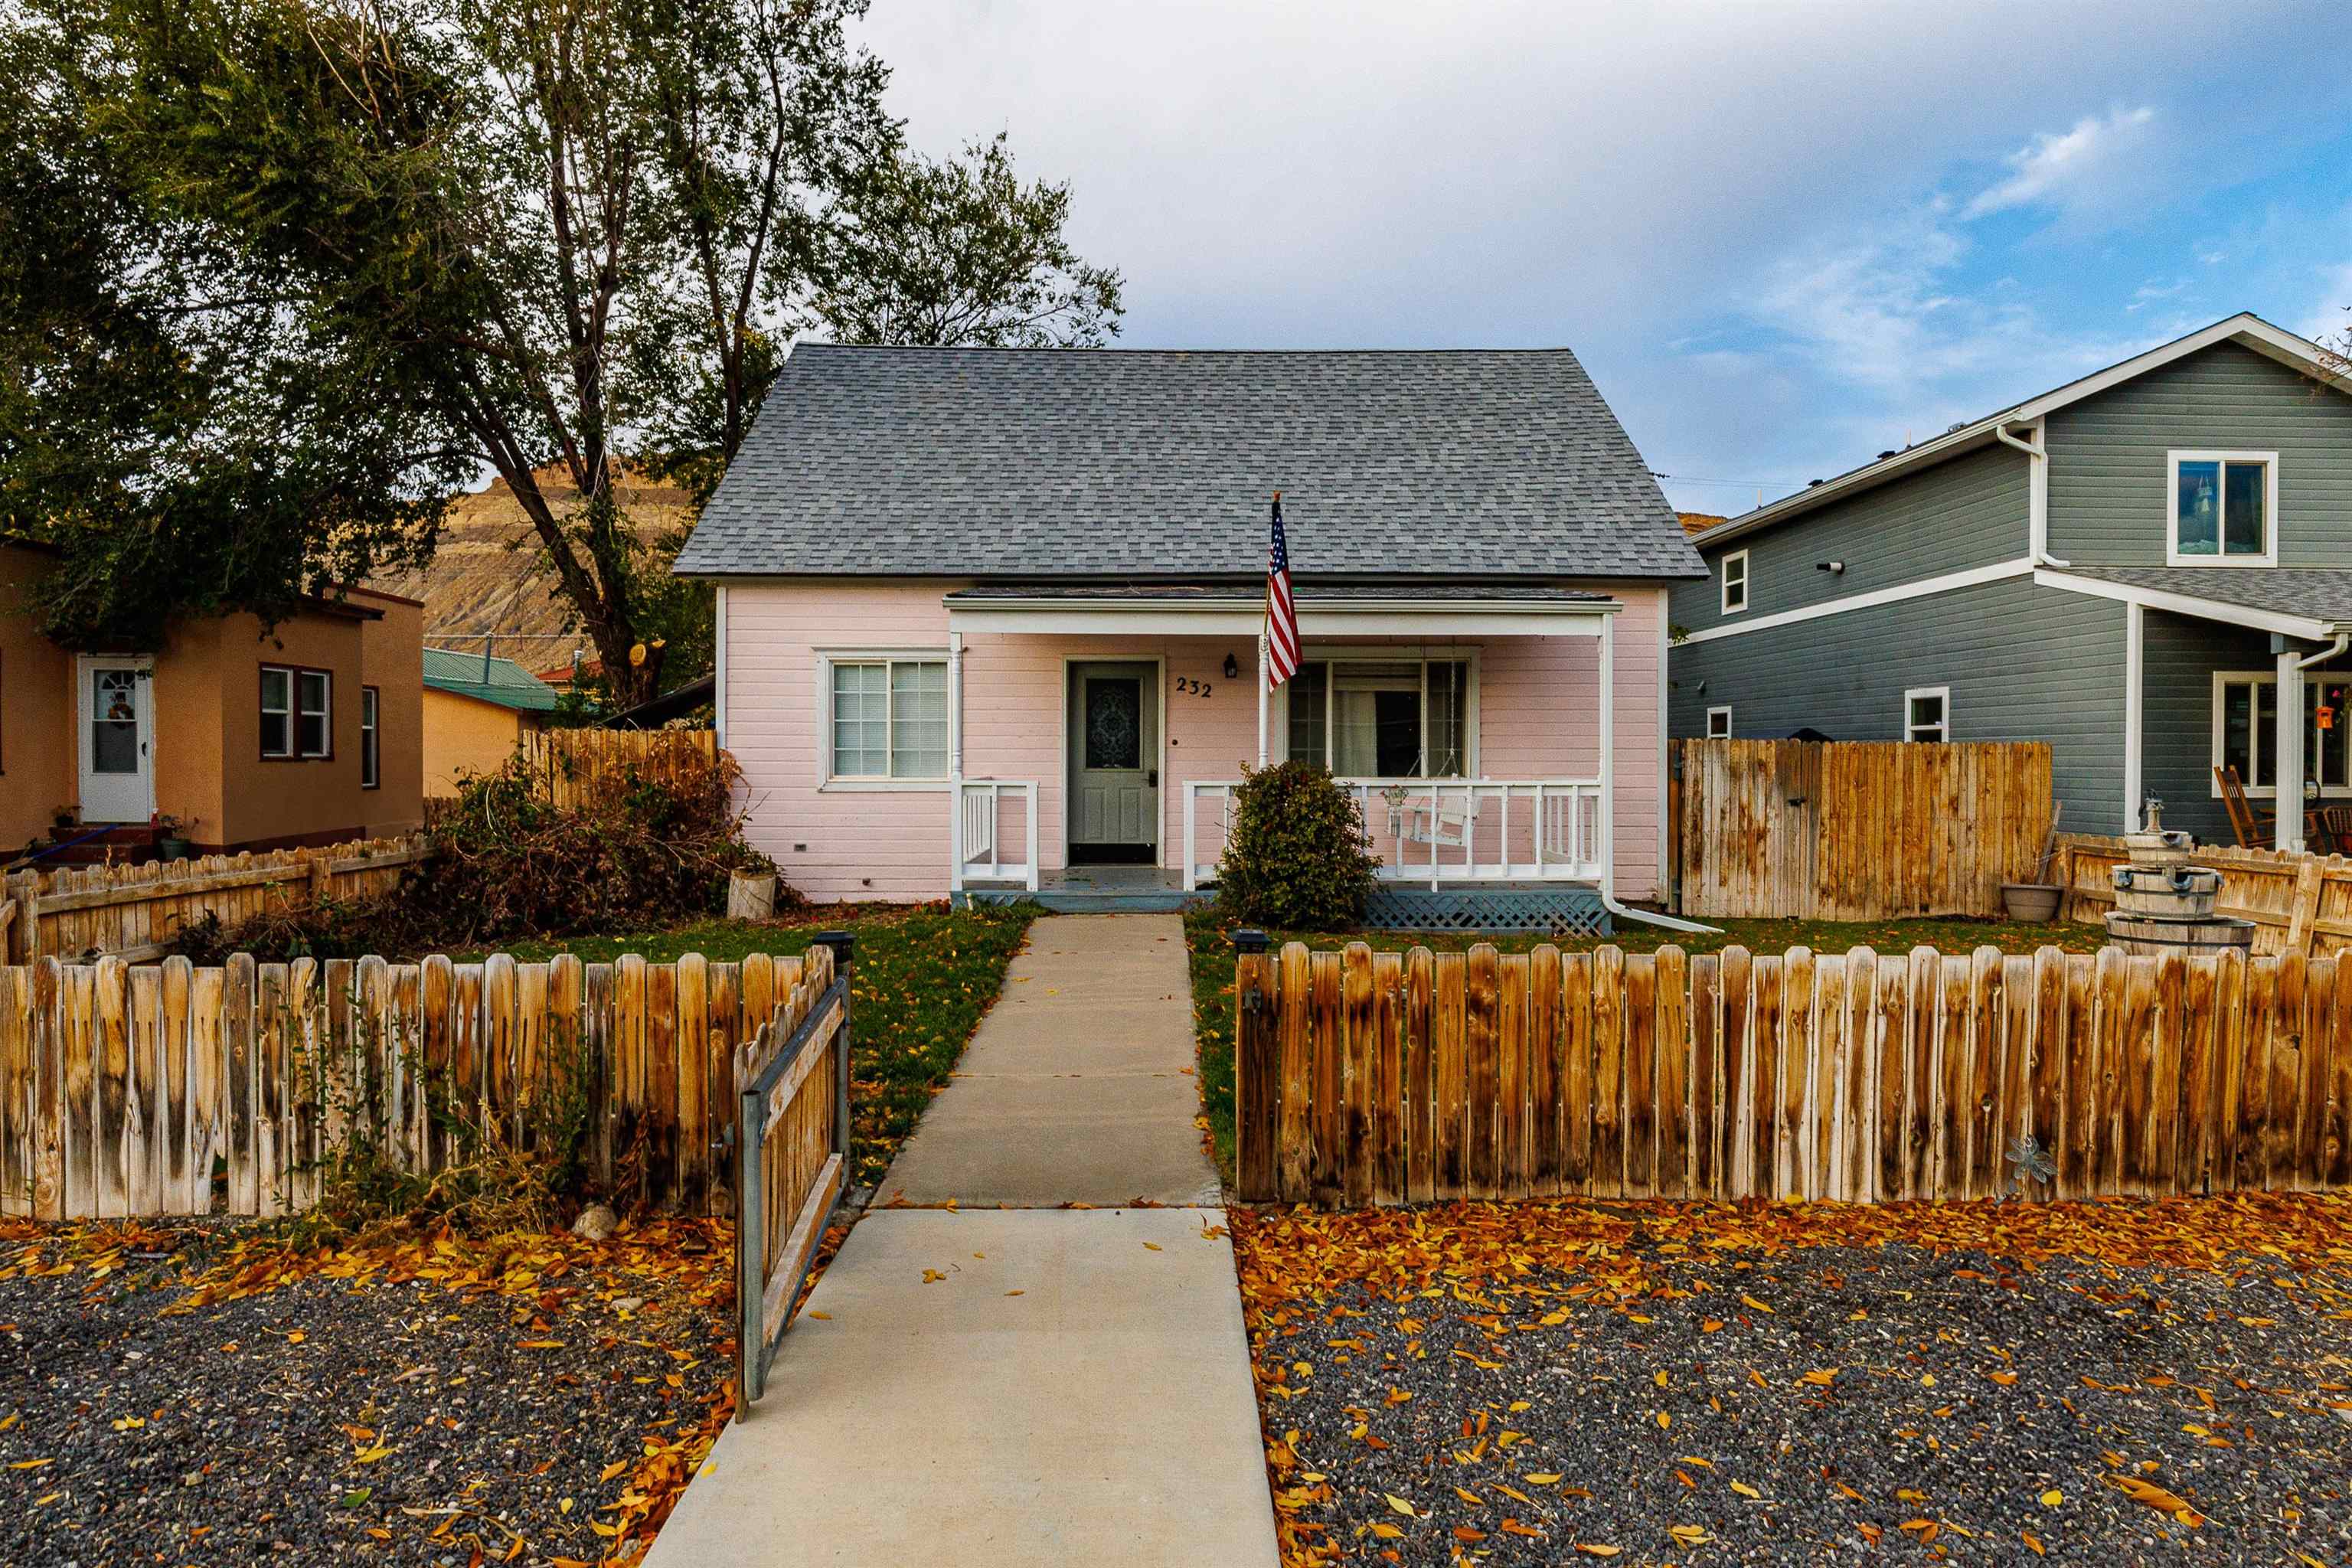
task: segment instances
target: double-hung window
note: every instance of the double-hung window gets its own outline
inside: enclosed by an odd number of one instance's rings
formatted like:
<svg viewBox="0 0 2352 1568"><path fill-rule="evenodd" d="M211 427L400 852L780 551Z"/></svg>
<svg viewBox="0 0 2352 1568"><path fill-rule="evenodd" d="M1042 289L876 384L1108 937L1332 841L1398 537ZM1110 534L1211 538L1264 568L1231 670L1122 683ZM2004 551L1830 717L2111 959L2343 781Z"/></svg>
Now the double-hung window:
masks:
<svg viewBox="0 0 2352 1568"><path fill-rule="evenodd" d="M1320 658L1305 660L1288 684L1290 759L1321 763L1341 778L1464 777L1471 771L1471 661L1458 658L1405 657Z"/></svg>
<svg viewBox="0 0 2352 1568"><path fill-rule="evenodd" d="M264 759L324 759L332 756L331 702L331 676L328 671L272 665L260 666L259 700L259 752Z"/></svg>
<svg viewBox="0 0 2352 1568"><path fill-rule="evenodd" d="M2216 672L2213 677L2212 763L2215 768L2233 768L2249 795L2275 796L2276 783L2277 690L2274 672ZM2347 702L2352 700L2352 676L2311 674L2305 679L2305 773L2307 784L2327 797L2352 796L2352 715L2347 715ZM2218 777L2212 784L2216 799L2221 791Z"/></svg>
<svg viewBox="0 0 2352 1568"><path fill-rule="evenodd" d="M829 730L829 774L833 780L857 782L909 781L944 782L949 777L949 693L946 660L936 657L846 655L828 660Z"/></svg>
<svg viewBox="0 0 2352 1568"><path fill-rule="evenodd" d="M1748 551L1741 550L1727 553L1720 560L1721 614L1727 615L1744 612L1748 606Z"/></svg>
<svg viewBox="0 0 2352 1568"><path fill-rule="evenodd" d="M374 789L380 787L380 751L379 735L380 697L379 689L373 686L362 686L361 694L360 743L361 747L361 784L363 789Z"/></svg>
<svg viewBox="0 0 2352 1568"><path fill-rule="evenodd" d="M2174 450L2168 454L2168 563L2177 565L2274 565L2276 561L2277 453L2270 452L2201 450Z"/></svg>
<svg viewBox="0 0 2352 1568"><path fill-rule="evenodd" d="M1909 742L1942 742L1949 741L1949 687L1909 689L1905 694L1904 739Z"/></svg>

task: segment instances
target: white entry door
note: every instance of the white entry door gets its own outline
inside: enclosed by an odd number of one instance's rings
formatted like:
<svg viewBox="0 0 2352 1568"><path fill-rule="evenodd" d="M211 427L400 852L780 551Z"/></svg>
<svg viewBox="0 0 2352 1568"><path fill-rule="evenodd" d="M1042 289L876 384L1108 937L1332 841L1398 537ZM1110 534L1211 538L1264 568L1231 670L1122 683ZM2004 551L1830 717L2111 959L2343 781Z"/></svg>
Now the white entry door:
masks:
<svg viewBox="0 0 2352 1568"><path fill-rule="evenodd" d="M151 666L146 658L83 656L77 660L80 820L86 824L146 822L152 815L152 720Z"/></svg>
<svg viewBox="0 0 2352 1568"><path fill-rule="evenodd" d="M1088 662L1070 665L1068 701L1069 842L1073 862L1156 863L1159 837L1159 668L1152 663Z"/></svg>

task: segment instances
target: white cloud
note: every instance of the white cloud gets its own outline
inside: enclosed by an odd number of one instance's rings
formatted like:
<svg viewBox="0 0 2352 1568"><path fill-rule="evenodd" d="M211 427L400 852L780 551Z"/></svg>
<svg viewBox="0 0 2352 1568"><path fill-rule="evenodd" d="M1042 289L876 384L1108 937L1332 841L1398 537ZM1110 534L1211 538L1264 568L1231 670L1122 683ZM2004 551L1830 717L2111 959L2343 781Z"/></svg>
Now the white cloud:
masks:
<svg viewBox="0 0 2352 1568"><path fill-rule="evenodd" d="M2157 115L2152 105L2115 110L2105 117L2086 116L2065 132L2044 132L2005 160L2012 172L2007 179L1978 195L1964 210L1963 218L1973 219L2023 205L2063 203L2144 140Z"/></svg>
<svg viewBox="0 0 2352 1568"><path fill-rule="evenodd" d="M2294 329L2312 340L2347 341L2347 334L2352 334L2352 262L2324 269L2315 303L2305 320Z"/></svg>

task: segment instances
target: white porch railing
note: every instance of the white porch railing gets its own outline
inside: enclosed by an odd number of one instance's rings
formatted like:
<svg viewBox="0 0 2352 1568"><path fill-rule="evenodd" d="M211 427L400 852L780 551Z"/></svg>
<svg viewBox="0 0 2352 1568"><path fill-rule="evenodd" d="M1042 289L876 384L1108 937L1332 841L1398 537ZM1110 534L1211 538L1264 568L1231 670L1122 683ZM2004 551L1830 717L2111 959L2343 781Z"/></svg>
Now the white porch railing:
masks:
<svg viewBox="0 0 2352 1568"><path fill-rule="evenodd" d="M1344 779L1338 782L1356 799L1381 864L1376 875L1389 880L1427 882L1433 889L1447 882L1598 881L1601 876L1601 785L1597 779L1523 781L1399 779ZM1189 889L1215 879L1239 781L1186 781L1183 832L1185 887Z"/></svg>
<svg viewBox="0 0 2352 1568"><path fill-rule="evenodd" d="M955 785L951 826L950 890L959 892L973 882L1018 883L1032 892L1039 889L1038 820L1038 784L1034 781L962 779ZM1006 859L1003 848L1013 842L1021 846L1020 859ZM1017 821L1007 823L1008 813L1018 811Z"/></svg>

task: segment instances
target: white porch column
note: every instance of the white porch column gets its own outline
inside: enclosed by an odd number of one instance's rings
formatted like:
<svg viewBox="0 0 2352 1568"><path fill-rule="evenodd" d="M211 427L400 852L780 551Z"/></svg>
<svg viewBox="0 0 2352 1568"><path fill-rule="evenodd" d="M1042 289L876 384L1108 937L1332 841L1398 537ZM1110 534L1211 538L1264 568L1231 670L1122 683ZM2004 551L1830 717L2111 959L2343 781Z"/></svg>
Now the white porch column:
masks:
<svg viewBox="0 0 2352 1568"><path fill-rule="evenodd" d="M948 655L950 683L949 738L950 779L960 784L965 773L963 738L963 633L950 629L949 634Z"/></svg>
<svg viewBox="0 0 2352 1568"><path fill-rule="evenodd" d="M1615 731L1613 652L1614 616L1603 616L1598 643L1600 781L1600 837L1601 886L1603 896L1613 896L1614 788L1614 734Z"/></svg>
<svg viewBox="0 0 2352 1568"><path fill-rule="evenodd" d="M2137 832L2142 824L2144 795L2144 647L2145 614L2143 605L2133 601L2126 605L2126 658L2124 702L2124 833Z"/></svg>
<svg viewBox="0 0 2352 1568"><path fill-rule="evenodd" d="M2301 651L2290 646L2276 654L2276 734L2273 773L2276 786L2274 847L2283 851L2300 851L2304 838L2305 723L2304 673L2300 667Z"/></svg>
<svg viewBox="0 0 2352 1568"><path fill-rule="evenodd" d="M1257 637L1258 693L1257 732L1257 766L1262 769L1267 765L1269 740L1270 686L1269 636L1263 628Z"/></svg>
<svg viewBox="0 0 2352 1568"><path fill-rule="evenodd" d="M966 848L963 838L963 793L964 762L962 732L963 689L963 663L962 633L950 629L948 639L949 710L948 713L950 787L948 792L950 814L950 861L949 883L950 894L962 890ZM1035 813L1034 795L1028 805L1033 827Z"/></svg>

